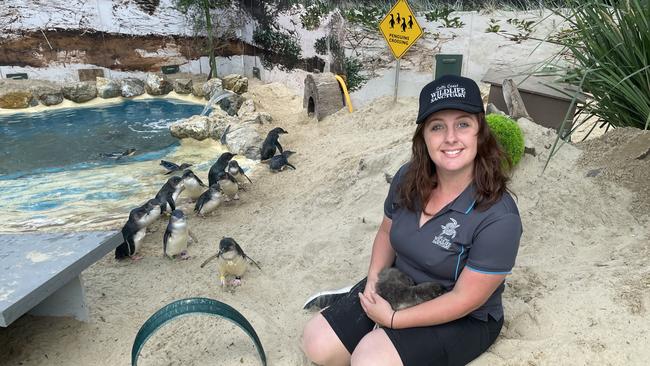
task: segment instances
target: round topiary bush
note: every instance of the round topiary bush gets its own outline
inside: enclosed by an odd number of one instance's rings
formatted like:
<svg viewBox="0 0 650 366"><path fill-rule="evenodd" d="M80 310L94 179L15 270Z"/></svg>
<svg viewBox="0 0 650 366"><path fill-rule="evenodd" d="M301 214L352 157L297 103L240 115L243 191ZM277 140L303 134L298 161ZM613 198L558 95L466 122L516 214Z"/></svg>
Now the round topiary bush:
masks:
<svg viewBox="0 0 650 366"><path fill-rule="evenodd" d="M521 130L516 121L506 116L495 114L488 114L486 117L487 122L492 132L506 154L510 159L513 165L513 167L517 165L524 153L524 138Z"/></svg>

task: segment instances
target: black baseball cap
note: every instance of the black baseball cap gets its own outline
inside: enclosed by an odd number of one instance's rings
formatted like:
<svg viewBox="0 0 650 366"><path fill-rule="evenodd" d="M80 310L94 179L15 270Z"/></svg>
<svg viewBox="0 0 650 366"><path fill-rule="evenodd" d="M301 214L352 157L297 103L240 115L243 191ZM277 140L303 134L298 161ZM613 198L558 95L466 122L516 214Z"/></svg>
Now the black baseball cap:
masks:
<svg viewBox="0 0 650 366"><path fill-rule="evenodd" d="M424 86L420 93L419 102L419 111L416 124L424 122L431 114L441 110L450 109L461 110L472 114L484 111L483 103L478 85L471 79L464 77L453 75L444 75Z"/></svg>

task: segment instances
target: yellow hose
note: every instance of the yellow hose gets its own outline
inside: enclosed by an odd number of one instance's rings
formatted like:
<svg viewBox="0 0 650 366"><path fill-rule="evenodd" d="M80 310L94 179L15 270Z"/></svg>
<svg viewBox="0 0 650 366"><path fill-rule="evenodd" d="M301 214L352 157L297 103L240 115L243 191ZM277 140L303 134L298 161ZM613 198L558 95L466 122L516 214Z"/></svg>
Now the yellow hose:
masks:
<svg viewBox="0 0 650 366"><path fill-rule="evenodd" d="M335 75L335 77L339 83L342 88L349 111L351 113L353 112L353 108L349 94L344 80L341 76L337 75Z"/></svg>

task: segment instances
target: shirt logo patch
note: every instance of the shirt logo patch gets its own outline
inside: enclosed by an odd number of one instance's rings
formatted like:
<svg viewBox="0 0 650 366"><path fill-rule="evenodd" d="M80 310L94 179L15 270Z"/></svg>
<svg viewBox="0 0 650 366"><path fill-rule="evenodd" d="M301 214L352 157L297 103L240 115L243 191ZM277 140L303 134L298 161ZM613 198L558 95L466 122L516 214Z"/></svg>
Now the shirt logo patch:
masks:
<svg viewBox="0 0 650 366"><path fill-rule="evenodd" d="M441 225L442 230L440 234L434 237L432 243L441 247L448 250L452 243L450 239L454 239L456 235L456 229L460 227L456 220L450 217L450 222L445 225Z"/></svg>

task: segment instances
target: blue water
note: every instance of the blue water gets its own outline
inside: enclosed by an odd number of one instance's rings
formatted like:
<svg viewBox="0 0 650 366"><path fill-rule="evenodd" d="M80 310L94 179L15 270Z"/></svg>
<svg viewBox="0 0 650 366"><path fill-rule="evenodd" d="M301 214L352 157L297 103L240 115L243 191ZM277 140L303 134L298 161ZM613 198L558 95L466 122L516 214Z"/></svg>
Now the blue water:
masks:
<svg viewBox="0 0 650 366"><path fill-rule="evenodd" d="M0 180L13 179L35 174L46 174L72 170L77 170L113 164L127 164L134 161L157 160L171 152L178 144L178 140L169 134L169 125L176 120L199 114L204 106L168 100L151 99L153 100L128 100L122 103L98 107L77 108L0 116ZM130 148L136 148L135 154L118 160L102 157L102 154L123 152ZM87 199L98 199L95 195Z"/></svg>

